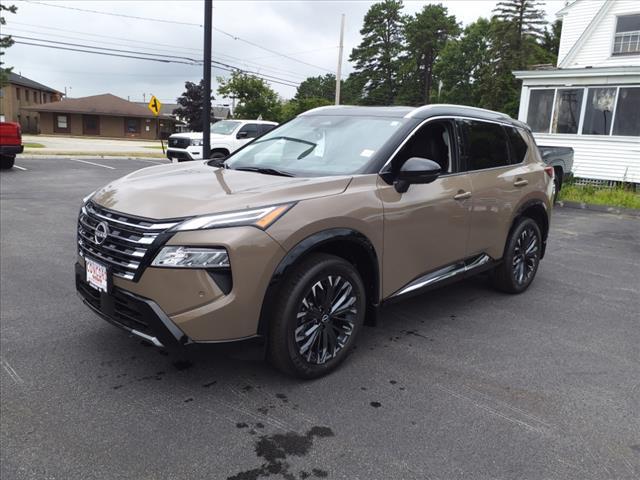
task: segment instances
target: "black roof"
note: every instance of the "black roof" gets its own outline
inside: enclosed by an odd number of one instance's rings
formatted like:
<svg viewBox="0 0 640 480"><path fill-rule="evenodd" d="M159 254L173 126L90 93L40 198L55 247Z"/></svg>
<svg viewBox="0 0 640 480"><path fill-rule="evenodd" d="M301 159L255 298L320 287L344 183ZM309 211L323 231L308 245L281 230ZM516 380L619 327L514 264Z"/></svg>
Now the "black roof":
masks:
<svg viewBox="0 0 640 480"><path fill-rule="evenodd" d="M61 93L59 91L39 83L35 81L12 72L10 72L8 76L8 84L14 84L38 90L48 91L54 93Z"/></svg>
<svg viewBox="0 0 640 480"><path fill-rule="evenodd" d="M423 120L437 116L457 116L475 118L482 120L490 120L503 122L522 127L523 123L510 117L509 115L502 113L484 109L460 105L440 104L433 104L420 107L395 106L391 107L343 106L328 106L310 110L301 115L329 115L362 116L390 117L401 118L405 117Z"/></svg>

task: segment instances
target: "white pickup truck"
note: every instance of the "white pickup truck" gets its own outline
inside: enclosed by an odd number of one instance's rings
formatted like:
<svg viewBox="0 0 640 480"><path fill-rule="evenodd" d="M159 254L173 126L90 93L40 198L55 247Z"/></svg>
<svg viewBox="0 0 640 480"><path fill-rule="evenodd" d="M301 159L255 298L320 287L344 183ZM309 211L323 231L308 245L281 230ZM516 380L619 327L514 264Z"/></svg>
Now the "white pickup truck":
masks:
<svg viewBox="0 0 640 480"><path fill-rule="evenodd" d="M258 120L222 120L211 125L210 139L211 153L210 158L224 158L255 138L264 134L279 124L274 122ZM167 158L178 162L202 159L203 145L203 137L202 132L190 132L171 135L168 140Z"/></svg>

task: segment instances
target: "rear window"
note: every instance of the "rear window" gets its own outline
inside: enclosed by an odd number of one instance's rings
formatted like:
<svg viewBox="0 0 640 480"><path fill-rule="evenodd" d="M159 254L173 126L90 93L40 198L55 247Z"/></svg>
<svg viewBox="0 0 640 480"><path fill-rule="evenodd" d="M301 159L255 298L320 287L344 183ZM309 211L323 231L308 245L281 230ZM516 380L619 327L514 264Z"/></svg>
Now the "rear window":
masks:
<svg viewBox="0 0 640 480"><path fill-rule="evenodd" d="M505 166L509 164L509 156L507 136L504 128L500 124L471 120L463 120L462 127L465 147L466 169L472 171Z"/></svg>
<svg viewBox="0 0 640 480"><path fill-rule="evenodd" d="M510 149L511 153L511 164L517 164L523 162L525 158L528 148L527 144L523 137L522 132L518 129L514 127L504 127L506 131L509 138Z"/></svg>

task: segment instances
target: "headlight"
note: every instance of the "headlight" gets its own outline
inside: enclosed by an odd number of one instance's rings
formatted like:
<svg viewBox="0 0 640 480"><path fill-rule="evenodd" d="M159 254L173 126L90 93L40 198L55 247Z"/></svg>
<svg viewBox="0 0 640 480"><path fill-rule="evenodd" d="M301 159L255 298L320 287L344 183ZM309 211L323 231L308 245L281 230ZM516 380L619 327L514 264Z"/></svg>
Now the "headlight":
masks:
<svg viewBox="0 0 640 480"><path fill-rule="evenodd" d="M202 146L203 144L203 140L201 139L191 139L190 144L193 146Z"/></svg>
<svg viewBox="0 0 640 480"><path fill-rule="evenodd" d="M165 267L188 268L226 268L230 267L228 254L225 249L173 246L166 246L161 249L152 262L152 266Z"/></svg>
<svg viewBox="0 0 640 480"><path fill-rule="evenodd" d="M174 231L196 230L214 228L236 226L254 226L264 230L270 226L288 210L294 205L292 204L286 204L284 205L273 206L236 212L208 215L197 217L185 221L173 228Z"/></svg>

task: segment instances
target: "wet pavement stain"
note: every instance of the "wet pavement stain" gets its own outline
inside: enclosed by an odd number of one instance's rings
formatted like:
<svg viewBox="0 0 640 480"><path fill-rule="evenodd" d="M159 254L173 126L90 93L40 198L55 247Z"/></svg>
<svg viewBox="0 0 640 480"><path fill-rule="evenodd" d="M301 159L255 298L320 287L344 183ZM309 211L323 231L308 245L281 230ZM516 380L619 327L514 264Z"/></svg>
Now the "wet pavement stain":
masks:
<svg viewBox="0 0 640 480"><path fill-rule="evenodd" d="M194 364L190 361L186 360L182 360L174 362L171 364L179 371L183 371L188 369L192 367L193 365Z"/></svg>
<svg viewBox="0 0 640 480"><path fill-rule="evenodd" d="M218 381L214 381L201 385L205 388L208 388L216 384L217 382Z"/></svg>
<svg viewBox="0 0 640 480"><path fill-rule="evenodd" d="M226 480L256 480L261 477L268 477L272 475L278 475L287 480L307 479L312 475L318 478L328 478L328 472L316 468L312 469L311 474L302 470L298 476L291 472L291 465L286 460L290 457L305 457L311 449L315 438L326 438L335 436L333 432L329 427L313 426L304 436L294 432L289 432L285 434L261 435L254 445L256 455L265 461L260 467L240 472Z"/></svg>
<svg viewBox="0 0 640 480"><path fill-rule="evenodd" d="M184 403L188 403L193 402L194 399L191 397L186 399L185 398Z"/></svg>
<svg viewBox="0 0 640 480"><path fill-rule="evenodd" d="M370 406L376 408L378 408L382 406L381 402L373 401L371 403L370 401Z"/></svg>

